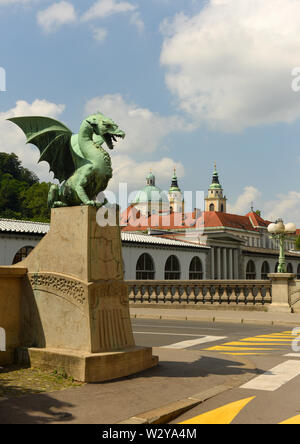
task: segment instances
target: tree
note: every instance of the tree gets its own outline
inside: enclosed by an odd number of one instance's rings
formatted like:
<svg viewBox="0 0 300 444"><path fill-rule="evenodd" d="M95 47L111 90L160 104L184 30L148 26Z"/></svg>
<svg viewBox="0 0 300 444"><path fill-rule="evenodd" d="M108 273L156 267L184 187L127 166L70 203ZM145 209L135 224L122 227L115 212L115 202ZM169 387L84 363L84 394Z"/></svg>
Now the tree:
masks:
<svg viewBox="0 0 300 444"><path fill-rule="evenodd" d="M22 166L21 162L15 154L0 153L0 218L21 219L45 222L50 221L50 211L47 206L47 196L50 185L44 182L40 183L38 177L32 172Z"/></svg>
<svg viewBox="0 0 300 444"><path fill-rule="evenodd" d="M296 239L295 246L295 250L300 250L300 235L298 235L298 237Z"/></svg>

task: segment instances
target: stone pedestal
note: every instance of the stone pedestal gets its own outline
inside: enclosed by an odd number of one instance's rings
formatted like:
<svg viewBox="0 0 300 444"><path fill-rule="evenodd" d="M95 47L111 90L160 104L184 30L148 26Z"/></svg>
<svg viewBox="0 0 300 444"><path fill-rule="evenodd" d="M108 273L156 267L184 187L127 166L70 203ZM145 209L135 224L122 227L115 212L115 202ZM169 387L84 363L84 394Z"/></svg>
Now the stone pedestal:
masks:
<svg viewBox="0 0 300 444"><path fill-rule="evenodd" d="M152 349L135 347L130 318L127 286L124 281L120 231L119 227L100 227L96 222L96 209L87 206L52 209L50 231L21 265L28 270L27 286L22 305L23 319L23 346L27 347L32 365L48 369L62 368L71 376L84 382L100 382L129 375L156 365L158 361L152 354Z"/></svg>
<svg viewBox="0 0 300 444"><path fill-rule="evenodd" d="M268 311L273 312L282 312L291 313L291 307L289 301L289 281L295 278L295 275L290 273L273 273L268 275L272 282L272 304L268 307Z"/></svg>

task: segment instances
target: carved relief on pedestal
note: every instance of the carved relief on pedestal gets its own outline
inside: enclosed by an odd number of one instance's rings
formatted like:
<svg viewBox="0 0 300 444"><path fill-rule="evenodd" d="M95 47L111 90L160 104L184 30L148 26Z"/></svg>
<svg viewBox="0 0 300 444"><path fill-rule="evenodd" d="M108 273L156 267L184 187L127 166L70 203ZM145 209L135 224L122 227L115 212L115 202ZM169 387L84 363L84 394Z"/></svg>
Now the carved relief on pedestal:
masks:
<svg viewBox="0 0 300 444"><path fill-rule="evenodd" d="M44 273L37 273L31 274L30 272L29 276L29 280L33 290L43 290L47 292L70 298L80 305L84 304L86 300L86 293L85 288L83 284L77 281L70 278L65 277L52 274Z"/></svg>

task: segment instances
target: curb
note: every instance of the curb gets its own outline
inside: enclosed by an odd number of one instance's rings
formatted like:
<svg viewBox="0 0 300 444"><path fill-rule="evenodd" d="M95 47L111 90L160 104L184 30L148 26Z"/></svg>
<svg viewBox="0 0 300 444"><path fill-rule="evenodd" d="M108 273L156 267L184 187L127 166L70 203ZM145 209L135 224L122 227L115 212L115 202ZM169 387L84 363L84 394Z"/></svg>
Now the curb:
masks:
<svg viewBox="0 0 300 444"><path fill-rule="evenodd" d="M259 373L259 371L254 363L250 360L241 358L235 361L248 367L248 370L253 370L252 374L248 371L240 378L233 377L231 383L218 385L202 392L190 396L181 400L172 402L166 405L134 416L120 422L117 424L129 424L142 425L151 424L155 425L162 424L166 424L180 416L184 413L212 398L220 394L233 389L239 387L247 381Z"/></svg>
<svg viewBox="0 0 300 444"><path fill-rule="evenodd" d="M192 316L183 316L161 315L132 314L131 319L168 320L188 321L199 322L225 323L244 324L253 324L273 326L279 325L286 325L299 326L300 321L289 321L269 320L253 319L235 318L229 319L225 318L219 318L216 316L210 316L206 317L196 318Z"/></svg>
<svg viewBox="0 0 300 444"><path fill-rule="evenodd" d="M164 406L135 416L118 423L119 424L133 424L137 425L148 424L165 424L176 418L187 411L212 398L224 392L233 388L233 386L229 385L220 385L208 390L191 396L178 401L173 402Z"/></svg>

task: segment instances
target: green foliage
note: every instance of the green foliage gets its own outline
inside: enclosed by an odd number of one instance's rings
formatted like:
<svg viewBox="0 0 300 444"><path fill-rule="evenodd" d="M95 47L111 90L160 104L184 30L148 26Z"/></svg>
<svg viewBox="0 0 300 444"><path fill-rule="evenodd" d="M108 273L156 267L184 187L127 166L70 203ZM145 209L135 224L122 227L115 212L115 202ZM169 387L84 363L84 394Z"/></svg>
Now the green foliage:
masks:
<svg viewBox="0 0 300 444"><path fill-rule="evenodd" d="M33 221L49 222L50 218L50 211L47 206L47 196L51 184L47 183L40 183L38 178L34 173L23 167L18 157L14 154L0 153L0 218L32 220Z"/></svg>
<svg viewBox="0 0 300 444"><path fill-rule="evenodd" d="M255 212L260 218L261 216L261 210L256 210Z"/></svg>
<svg viewBox="0 0 300 444"><path fill-rule="evenodd" d="M296 250L300 250L300 235L299 235L296 240L295 244L295 248Z"/></svg>

